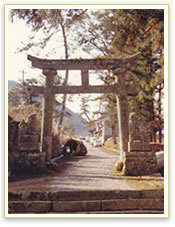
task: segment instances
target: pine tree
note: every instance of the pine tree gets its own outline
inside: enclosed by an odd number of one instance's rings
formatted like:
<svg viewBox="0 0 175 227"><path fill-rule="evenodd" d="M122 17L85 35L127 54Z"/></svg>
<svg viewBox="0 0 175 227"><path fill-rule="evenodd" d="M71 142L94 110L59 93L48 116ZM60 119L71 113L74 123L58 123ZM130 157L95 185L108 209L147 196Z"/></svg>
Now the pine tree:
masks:
<svg viewBox="0 0 175 227"><path fill-rule="evenodd" d="M137 111L137 113L143 115L150 124L156 119L158 113L155 107L157 104L157 100L155 96L159 86L163 87L163 60L162 62L164 51L164 11L160 9L146 10L148 9L134 10L110 10L96 10L90 11L94 18L89 23L88 31L84 33L86 35L80 37L80 44L82 44L86 50L90 52L95 48L98 50L99 55L106 57L124 57L141 51L143 59L136 65L132 67L128 72L126 83L135 83L136 81L140 83L140 91L136 97L128 98L129 102L130 111ZM107 84L111 82L111 78L109 75L102 78L105 79ZM155 132L152 132L151 140L155 139ZM161 111L161 105L159 105L159 114ZM113 110L111 107L111 113ZM158 95L161 96L162 93ZM160 104L160 97L159 102Z"/></svg>

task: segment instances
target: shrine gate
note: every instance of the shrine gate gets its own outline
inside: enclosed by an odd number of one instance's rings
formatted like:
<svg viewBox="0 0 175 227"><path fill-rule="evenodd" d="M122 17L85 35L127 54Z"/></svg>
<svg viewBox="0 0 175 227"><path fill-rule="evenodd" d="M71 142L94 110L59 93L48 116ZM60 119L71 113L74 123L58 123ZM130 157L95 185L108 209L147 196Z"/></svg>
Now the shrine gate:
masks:
<svg viewBox="0 0 175 227"><path fill-rule="evenodd" d="M41 152L46 152L46 160L49 162L52 156L52 126L53 116L54 100L55 94L69 94L92 93L112 93L116 94L117 99L118 121L119 126L120 146L120 150L122 158L124 153L128 152L128 142L129 138L128 123L128 108L127 95L135 95L137 92L138 85L134 84L130 85L125 85L125 76L127 72L131 65L136 64L138 60L141 56L140 52L136 54L126 58L98 59L81 59L59 60L53 60L41 59L28 55L28 60L30 60L34 68L41 69L43 74L45 77L45 87L37 86L33 86L33 93L38 94L44 94L44 100L42 120L41 131ZM81 86L76 86L62 85L54 86L54 78L57 74L57 70L81 70ZM108 70L112 71L115 78L115 84L111 85L89 85L89 70Z"/></svg>

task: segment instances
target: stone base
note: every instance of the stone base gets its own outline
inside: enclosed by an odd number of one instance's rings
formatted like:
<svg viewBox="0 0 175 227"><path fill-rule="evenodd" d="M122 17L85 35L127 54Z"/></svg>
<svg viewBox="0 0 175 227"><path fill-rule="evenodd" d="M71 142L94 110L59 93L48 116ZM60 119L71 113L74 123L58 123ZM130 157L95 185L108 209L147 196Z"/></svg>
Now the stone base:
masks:
<svg viewBox="0 0 175 227"><path fill-rule="evenodd" d="M124 153L123 160L123 174L127 176L139 176L150 175L156 172L156 158L155 153L146 151L147 152L141 151L139 152L128 152Z"/></svg>
<svg viewBox="0 0 175 227"><path fill-rule="evenodd" d="M25 134L24 135L20 135L19 140L19 142L26 143L30 143L28 142L34 143L35 143L35 144L39 142L39 135Z"/></svg>
<svg viewBox="0 0 175 227"><path fill-rule="evenodd" d="M128 145L128 151L132 152L137 151L142 151L147 152L145 151L150 151L150 144L149 142L139 141L131 141L133 142L129 142Z"/></svg>
<svg viewBox="0 0 175 227"><path fill-rule="evenodd" d="M31 152L35 153L36 152L40 152L40 148L39 137L38 135L24 134L25 135L20 135L19 140L18 147L18 151L21 152L26 152L30 153Z"/></svg>
<svg viewBox="0 0 175 227"><path fill-rule="evenodd" d="M21 152L25 152L29 153L33 152L34 153L38 152L39 154L40 150L40 143L24 142L26 143L19 143L18 146L18 151Z"/></svg>

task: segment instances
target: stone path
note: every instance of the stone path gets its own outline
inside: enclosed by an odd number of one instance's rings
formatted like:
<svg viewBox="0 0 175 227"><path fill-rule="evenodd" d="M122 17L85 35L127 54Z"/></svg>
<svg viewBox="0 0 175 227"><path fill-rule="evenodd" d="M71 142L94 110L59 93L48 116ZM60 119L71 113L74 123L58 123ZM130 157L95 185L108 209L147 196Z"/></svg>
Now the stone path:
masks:
<svg viewBox="0 0 175 227"><path fill-rule="evenodd" d="M77 213L82 214L149 214L164 214L164 190L136 190L127 183L125 179L118 178L113 175L113 165L120 156L106 154L98 149L87 144L88 151L88 155L84 157L72 157L67 159L64 163L60 160L61 171L56 171L46 176L29 179L13 182L9 182L8 204L9 214L21 214L25 213L42 214L57 214L61 215L62 213L69 214L73 214Z"/></svg>
<svg viewBox="0 0 175 227"><path fill-rule="evenodd" d="M119 156L117 155L113 155L107 154L101 151L97 148L92 147L91 145L87 143L88 152L87 156L83 157L74 157L73 160L67 161L65 169L58 173L39 178L28 179L20 181L14 182L9 182L9 191L13 190L42 191L65 191L88 190L135 190L123 179L117 179L113 174L113 166L115 162Z"/></svg>

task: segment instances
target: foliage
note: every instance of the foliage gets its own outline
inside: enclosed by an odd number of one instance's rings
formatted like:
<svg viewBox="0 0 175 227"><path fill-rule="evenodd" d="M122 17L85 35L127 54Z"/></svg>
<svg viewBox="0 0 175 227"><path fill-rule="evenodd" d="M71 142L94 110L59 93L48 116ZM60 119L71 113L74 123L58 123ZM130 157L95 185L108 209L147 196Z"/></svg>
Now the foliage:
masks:
<svg viewBox="0 0 175 227"><path fill-rule="evenodd" d="M14 107L10 105L8 107L8 114L16 121L22 122L20 121L24 120L26 121L28 117L32 114L37 114L39 120L40 118L41 120L42 113L41 108L35 104L31 104L33 105L29 105Z"/></svg>
<svg viewBox="0 0 175 227"><path fill-rule="evenodd" d="M140 82L140 91L136 97L129 97L129 103L130 111L134 111L144 116L149 123L154 121L158 116L160 120L160 113L162 112L161 97L157 98L157 94L162 97L163 83L164 83L163 76L164 39L164 11L161 9L142 9L138 10L134 9L112 10L109 9L105 10L91 10L91 16L92 20L89 21L87 30L87 24L82 26L84 30L84 35L79 35L79 42L87 52L93 52L94 48L99 54L99 56L108 57L124 57L139 52L142 54L142 59L136 66L132 66L128 71L126 79L126 84L131 84L136 82ZM116 112L114 108L116 104L115 96L105 95L101 97L106 102L106 112L109 117L110 115L110 125L116 120ZM100 76L105 84L109 84L114 83L114 78L109 71L106 75ZM161 93L159 87L162 87ZM158 106L159 110L156 110Z"/></svg>
<svg viewBox="0 0 175 227"><path fill-rule="evenodd" d="M89 110L90 106L88 105L89 97L82 97L81 100L81 111L80 116L86 115L84 116L87 118L88 122L91 122L91 119L89 115L90 111Z"/></svg>
<svg viewBox="0 0 175 227"><path fill-rule="evenodd" d="M112 42L114 47L116 48L116 51L126 52L132 53L133 51L137 51L141 48L144 48L151 40L152 42L154 47L154 51L158 51L158 50L163 48L163 38L164 34L163 31L164 11L162 10L156 9L150 10L152 9L145 9L129 10L123 9L125 10L118 10L114 12L113 17L117 19L115 26L115 34L116 34Z"/></svg>
<svg viewBox="0 0 175 227"><path fill-rule="evenodd" d="M21 98L22 98L20 93L19 92L18 88L13 88L9 90L8 93L8 103L13 106L16 107L20 105L21 105Z"/></svg>
<svg viewBox="0 0 175 227"><path fill-rule="evenodd" d="M21 80L21 82L18 86L18 92L21 96L24 106L25 105L33 104L39 101L38 99L38 95L33 94L32 90L32 86L36 86L40 84L37 79L32 78L32 79Z"/></svg>
<svg viewBox="0 0 175 227"><path fill-rule="evenodd" d="M35 86L41 84L35 79L27 79L25 80L21 80L17 87L13 89L10 89L8 93L8 100L11 105L16 107L20 105L26 105L33 104L39 102L39 100L38 95L34 95L32 91L32 86Z"/></svg>

